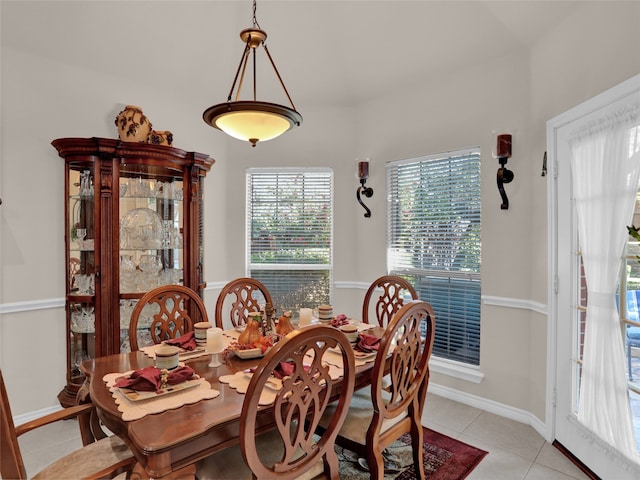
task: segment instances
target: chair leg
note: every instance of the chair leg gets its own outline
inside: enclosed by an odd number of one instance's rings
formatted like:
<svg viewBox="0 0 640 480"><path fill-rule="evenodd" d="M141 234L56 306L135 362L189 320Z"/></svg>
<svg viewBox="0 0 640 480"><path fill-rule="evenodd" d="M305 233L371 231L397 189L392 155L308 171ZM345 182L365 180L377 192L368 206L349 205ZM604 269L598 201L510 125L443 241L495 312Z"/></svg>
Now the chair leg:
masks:
<svg viewBox="0 0 640 480"><path fill-rule="evenodd" d="M425 478L423 453L424 448L423 443L423 431L420 422L416 426L415 422L412 426L412 430L411 434L412 438L412 444L414 467L416 476L415 478L419 480L424 480Z"/></svg>
<svg viewBox="0 0 640 480"><path fill-rule="evenodd" d="M630 381L633 381L632 367L632 363L631 346L627 338L627 349L628 369L628 376Z"/></svg>
<svg viewBox="0 0 640 480"><path fill-rule="evenodd" d="M366 458L371 480L384 480L384 459L381 452L377 449L372 449L367 452Z"/></svg>
<svg viewBox="0 0 640 480"><path fill-rule="evenodd" d="M339 463L337 455L334 451L328 453L323 457L324 469L325 473L327 477L333 480L337 480L340 478L339 473Z"/></svg>

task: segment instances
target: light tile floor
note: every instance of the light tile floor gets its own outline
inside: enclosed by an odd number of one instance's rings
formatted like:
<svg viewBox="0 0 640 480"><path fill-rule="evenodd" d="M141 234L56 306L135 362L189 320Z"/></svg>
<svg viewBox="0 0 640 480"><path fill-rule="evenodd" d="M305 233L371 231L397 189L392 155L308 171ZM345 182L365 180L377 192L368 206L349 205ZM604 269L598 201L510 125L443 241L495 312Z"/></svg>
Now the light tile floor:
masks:
<svg viewBox="0 0 640 480"><path fill-rule="evenodd" d="M432 394L428 394L423 417L423 425L481 449L489 452L466 479L470 480L588 480L589 478L558 450L546 441L530 426Z"/></svg>
<svg viewBox="0 0 640 480"><path fill-rule="evenodd" d="M474 480L589 480L586 476L554 447L548 443L531 427L430 393L426 403L423 425L489 452L467 479ZM20 444L28 476L32 476L54 460L81 446L77 423L69 420L45 427L21 436Z"/></svg>

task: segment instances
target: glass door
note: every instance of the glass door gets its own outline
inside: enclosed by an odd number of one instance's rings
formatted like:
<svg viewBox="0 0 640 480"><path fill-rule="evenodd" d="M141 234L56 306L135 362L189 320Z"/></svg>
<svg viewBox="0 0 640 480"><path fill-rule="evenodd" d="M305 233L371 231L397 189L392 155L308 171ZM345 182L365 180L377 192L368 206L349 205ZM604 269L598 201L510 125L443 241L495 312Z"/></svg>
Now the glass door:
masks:
<svg viewBox="0 0 640 480"><path fill-rule="evenodd" d="M585 356L585 336L589 295L582 264L581 240L578 235L578 222L571 173L571 152L569 141L580 127L594 125L629 106L640 94L640 75L596 97L550 121L548 125L548 146L550 154L549 196L550 262L550 340L549 371L554 377L548 404L551 436L601 478L631 479L640 476L640 456L623 452L619 445L613 445L597 434L592 427L581 420L579 414L584 397L583 392ZM637 396L632 382L628 382L626 388L611 390L611 402L602 404L602 416L614 416L614 396L617 405L634 400ZM621 370L606 372L620 380L630 372ZM634 428L632 416L628 425L618 425L617 431ZM626 296L620 305L625 306ZM600 201L594 196L593 202Z"/></svg>
<svg viewBox="0 0 640 480"><path fill-rule="evenodd" d="M69 342L68 363L69 381L73 384L81 384L84 380L78 366L83 360L96 355L95 292L96 263L95 248L96 229L95 224L95 198L93 164L70 164L68 170L67 188L68 228L67 256L68 268L67 303L69 327Z"/></svg>
<svg viewBox="0 0 640 480"><path fill-rule="evenodd" d="M131 313L138 299L145 293L159 286L173 284L183 285L184 247L184 201L183 182L181 176L158 175L157 170L150 167L125 165L121 169L119 181L119 236L120 335L120 351L125 352L130 351L128 330ZM143 313L139 326L139 347L152 343L149 333L149 325L155 312L151 307Z"/></svg>

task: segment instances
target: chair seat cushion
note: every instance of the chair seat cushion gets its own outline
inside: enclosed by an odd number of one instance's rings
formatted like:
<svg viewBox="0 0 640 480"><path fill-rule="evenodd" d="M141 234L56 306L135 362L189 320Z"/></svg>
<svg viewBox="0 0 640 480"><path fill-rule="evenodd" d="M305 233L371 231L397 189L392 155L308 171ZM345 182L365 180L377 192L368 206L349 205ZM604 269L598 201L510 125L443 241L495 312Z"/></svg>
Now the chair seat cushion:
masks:
<svg viewBox="0 0 640 480"><path fill-rule="evenodd" d="M133 455L125 443L116 436L113 435L93 443L73 452L50 465L33 477L33 479L53 479L86 478L120 463L124 466L135 463Z"/></svg>
<svg viewBox="0 0 640 480"><path fill-rule="evenodd" d="M339 435L361 445L366 445L366 434L373 417L373 407L370 389L365 388L354 392L345 421L340 431ZM320 421L320 426L325 429L329 424L335 412L336 407L333 403L325 411ZM407 411L402 414L392 419L384 419L380 434L386 431L407 416ZM383 397L388 397L388 393L384 391L382 393Z"/></svg>
<svg viewBox="0 0 640 480"><path fill-rule="evenodd" d="M235 445L216 453L197 463L196 468L196 478L199 480L235 480L252 479L252 473L246 464L242 456L241 450L239 445ZM280 460L282 455L282 441L280 436L276 430L272 430L256 438L256 447L263 462L267 465L274 463ZM304 474L296 478L303 480L309 480L319 475L325 470L322 461L319 461L313 468Z"/></svg>
<svg viewBox="0 0 640 480"><path fill-rule="evenodd" d="M627 327L627 337L630 341L629 344L630 342L633 346L637 346L640 345L640 327L630 326L631 327Z"/></svg>

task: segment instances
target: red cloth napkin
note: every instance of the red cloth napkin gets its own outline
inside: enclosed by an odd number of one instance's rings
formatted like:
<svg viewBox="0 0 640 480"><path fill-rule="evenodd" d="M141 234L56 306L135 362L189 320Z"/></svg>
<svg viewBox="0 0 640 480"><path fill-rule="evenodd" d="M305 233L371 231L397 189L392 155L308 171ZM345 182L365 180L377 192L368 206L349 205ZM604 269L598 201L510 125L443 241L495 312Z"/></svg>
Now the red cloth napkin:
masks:
<svg viewBox="0 0 640 480"><path fill-rule="evenodd" d="M279 363L275 368L272 374L272 376L278 379L282 379L285 377L290 376L294 373L295 367L295 363L292 361L285 361ZM305 371L308 371L310 367L309 365L304 365ZM248 370L253 373L255 371L255 367Z"/></svg>
<svg viewBox="0 0 640 480"><path fill-rule="evenodd" d="M273 375L276 378L281 379L287 376L291 376L293 373L295 368L295 364L290 361L285 362L280 362L274 370Z"/></svg>
<svg viewBox="0 0 640 480"><path fill-rule="evenodd" d="M128 388L139 391L158 391L161 387L161 370L152 365L132 372L130 376L121 379L115 383L115 387ZM167 384L174 385L191 379L194 374L194 370L190 367L185 366L174 369L168 373Z"/></svg>
<svg viewBox="0 0 640 480"><path fill-rule="evenodd" d="M180 347L180 348L191 351L197 348L197 343L195 337L195 333L192 331L173 339L165 340L163 343L167 345Z"/></svg>
<svg viewBox="0 0 640 480"><path fill-rule="evenodd" d="M331 326L338 328L338 327L346 324L349 323L346 315L344 314L340 314L336 316L330 322Z"/></svg>
<svg viewBox="0 0 640 480"><path fill-rule="evenodd" d="M370 353L378 350L380 340L377 336L361 333L358 337L354 350L356 350L365 353Z"/></svg>

